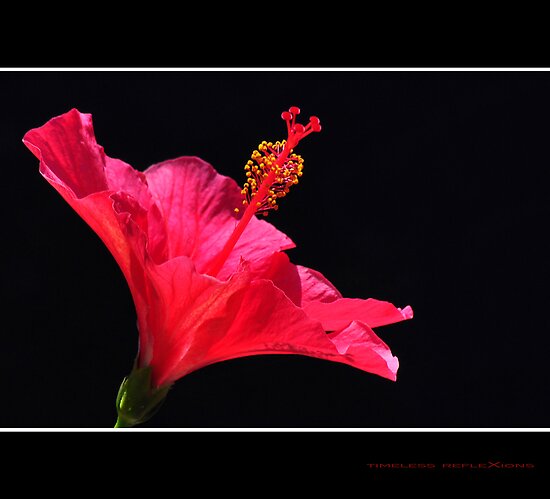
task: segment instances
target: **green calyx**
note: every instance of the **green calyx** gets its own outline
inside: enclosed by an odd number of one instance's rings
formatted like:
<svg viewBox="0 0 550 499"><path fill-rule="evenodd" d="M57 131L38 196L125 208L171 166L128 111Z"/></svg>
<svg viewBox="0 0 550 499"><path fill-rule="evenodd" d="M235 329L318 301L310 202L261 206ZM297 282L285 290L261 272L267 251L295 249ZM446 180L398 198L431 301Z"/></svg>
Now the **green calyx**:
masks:
<svg viewBox="0 0 550 499"><path fill-rule="evenodd" d="M159 388L153 388L151 384L151 366L140 368L134 368L130 374L123 380L118 393L116 401L116 405L118 418L114 428L129 428L143 423L152 417L158 410L162 404L169 390L171 385L167 385Z"/></svg>

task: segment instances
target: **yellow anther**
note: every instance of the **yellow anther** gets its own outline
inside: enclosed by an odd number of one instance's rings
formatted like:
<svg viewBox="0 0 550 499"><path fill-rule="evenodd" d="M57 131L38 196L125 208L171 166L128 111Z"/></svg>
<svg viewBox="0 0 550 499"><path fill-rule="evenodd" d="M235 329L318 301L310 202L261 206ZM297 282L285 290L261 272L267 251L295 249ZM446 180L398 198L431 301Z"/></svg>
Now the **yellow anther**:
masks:
<svg viewBox="0 0 550 499"><path fill-rule="evenodd" d="M298 177L302 177L303 159L290 151L283 153L287 141L266 142L262 141L252 153L244 168L246 181L241 192L244 198L243 205L253 204L256 209L256 214L262 214L266 215L268 210L278 209L277 200L287 195L290 186L298 183ZM272 183L266 188L261 186L267 180ZM260 190L262 195L261 199L257 197ZM256 202L251 202L254 197Z"/></svg>

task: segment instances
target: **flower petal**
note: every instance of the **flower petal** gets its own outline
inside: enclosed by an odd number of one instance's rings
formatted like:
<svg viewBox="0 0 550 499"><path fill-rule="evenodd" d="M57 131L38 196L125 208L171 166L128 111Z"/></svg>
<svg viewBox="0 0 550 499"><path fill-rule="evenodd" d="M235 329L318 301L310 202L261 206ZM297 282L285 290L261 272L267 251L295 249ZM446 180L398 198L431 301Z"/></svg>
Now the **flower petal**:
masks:
<svg viewBox="0 0 550 499"><path fill-rule="evenodd" d="M390 324L412 318L412 308L409 306L402 310L396 307L391 303L370 298L365 300L361 299L346 298L342 298L329 303L315 302L310 302L303 307L307 315L313 319L320 321L326 331L333 331L346 327L353 321L359 321L369 325L371 328Z"/></svg>
<svg viewBox="0 0 550 499"><path fill-rule="evenodd" d="M144 288L143 264L147 243L155 253L160 253L163 229L158 220L159 211L155 210L142 175L123 162L106 156L102 148L95 140L91 116L73 110L51 120L41 127L29 131L22 140L40 161L40 172L46 179L101 238L116 260L127 280L138 310L144 302ZM155 235L148 244L147 232Z"/></svg>
<svg viewBox="0 0 550 499"><path fill-rule="evenodd" d="M198 271L202 273L206 272L208 265L221 250L237 224L239 216L235 214L234 209L243 205L240 190L235 181L217 173L211 165L196 157L183 157L154 165L145 172L150 189L161 210L167 226L167 231L170 235L169 243L169 258L180 256L188 256L194 261ZM270 256L273 252L294 247L294 243L284 234L265 221L258 220L254 217L248 225L218 276L221 279L227 279L240 266L241 257L251 262L258 261Z"/></svg>
<svg viewBox="0 0 550 499"><path fill-rule="evenodd" d="M91 115L79 113L75 108L67 113L52 119L40 128L33 129L25 134L23 141L29 148L41 161L41 173L46 176L51 175L77 198L82 198L93 193L108 190L104 169L104 156L103 149L97 145L94 134Z"/></svg>
<svg viewBox="0 0 550 499"><path fill-rule="evenodd" d="M153 381L156 387L171 382L180 377L179 373L195 363L197 358L201 358L211 345L220 339L228 328L241 303L243 294L249 283L249 275L245 270L238 272L227 281L222 281L196 271L194 264L189 257L181 256L167 261L159 266L150 261L146 268L149 291L146 323L147 331L142 335L146 343L140 354L140 366L150 365L153 370Z"/></svg>
<svg viewBox="0 0 550 499"><path fill-rule="evenodd" d="M221 328L218 332L216 340L207 347L205 339L202 344L202 355L191 359L183 358L181 364L173 373L173 379L210 364L224 360L259 354L299 354L347 364L365 371L395 380L398 363L385 343L366 325L356 322L330 336L325 333L320 323L311 319L290 301L283 292L275 287L271 281L257 280L244 287L236 300L226 302L232 309L231 320L217 324Z"/></svg>
<svg viewBox="0 0 550 499"><path fill-rule="evenodd" d="M395 382L399 363L397 357L393 356L388 346L366 325L360 322L354 321L341 331L328 335L338 350L347 359L346 363L389 379ZM368 369L363 368L368 365Z"/></svg>
<svg viewBox="0 0 550 499"><path fill-rule="evenodd" d="M341 294L338 290L329 280L325 278L323 274L315 270L301 266L297 266L297 270L300 277L302 292L302 299L301 306L303 307L309 303L316 302L328 303L336 300L342 298Z"/></svg>
<svg viewBox="0 0 550 499"><path fill-rule="evenodd" d="M250 267L251 271L256 278L270 279L277 288L281 289L294 304L301 307L311 302L319 301L324 302L330 302L343 297L340 293L321 273L309 268L297 265L291 263L286 253L278 252L265 259L254 263Z"/></svg>
<svg viewBox="0 0 550 499"><path fill-rule="evenodd" d="M124 191L131 195L147 210L152 205L152 199L148 192L144 174L135 170L123 161L106 156L103 147L96 142L91 115L82 113L75 109L53 118L41 127L29 130L22 140L41 162L40 171L47 179L63 186L78 199L97 192L108 191Z"/></svg>

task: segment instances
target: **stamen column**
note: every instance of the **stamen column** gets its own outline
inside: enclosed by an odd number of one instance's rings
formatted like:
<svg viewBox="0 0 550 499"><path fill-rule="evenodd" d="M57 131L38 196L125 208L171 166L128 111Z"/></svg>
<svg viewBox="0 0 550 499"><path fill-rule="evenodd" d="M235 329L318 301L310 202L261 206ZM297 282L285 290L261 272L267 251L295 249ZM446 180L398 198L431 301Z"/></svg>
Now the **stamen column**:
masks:
<svg viewBox="0 0 550 499"><path fill-rule="evenodd" d="M263 201L267 196L271 188L276 181L278 175L288 159L294 148L299 142L303 138L313 132L317 132L321 130L320 122L318 118L314 116L311 117L309 123L305 126L296 123L296 116L300 113L300 109L296 107L292 107L287 111L283 112L281 116L286 122L287 126L288 137L283 149L260 184L258 189L254 194L243 215L238 224L221 251L211 262L207 274L214 277L218 274L250 221L261 206Z"/></svg>

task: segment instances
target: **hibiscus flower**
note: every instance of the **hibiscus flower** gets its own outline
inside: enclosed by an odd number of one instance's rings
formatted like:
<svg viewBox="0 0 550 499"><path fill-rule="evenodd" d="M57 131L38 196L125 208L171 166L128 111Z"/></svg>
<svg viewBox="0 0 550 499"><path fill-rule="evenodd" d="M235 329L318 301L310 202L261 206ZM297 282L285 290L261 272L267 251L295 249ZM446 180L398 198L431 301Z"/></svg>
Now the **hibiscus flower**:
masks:
<svg viewBox="0 0 550 499"><path fill-rule="evenodd" d="M27 133L22 140L40 161L40 172L48 181L101 238L118 263L128 283L137 311L139 338L139 349L132 372L123 382L117 399L118 427L136 425L150 418L177 379L212 363L256 354L300 354L347 364L392 380L396 379L398 361L372 328L412 318L411 307L400 309L385 301L346 298L319 272L290 262L285 250L295 247L290 238L257 216L278 208L277 203L302 176L303 159L293 151L300 139L321 129L319 118L312 117L306 126L295 122L300 109L293 107L282 115L287 127L287 140L279 143L262 142L245 165L246 182L241 189L232 179L218 174L211 165L196 157L182 157L154 165L141 173L123 161L108 157L95 139L91 115L72 110Z"/></svg>

